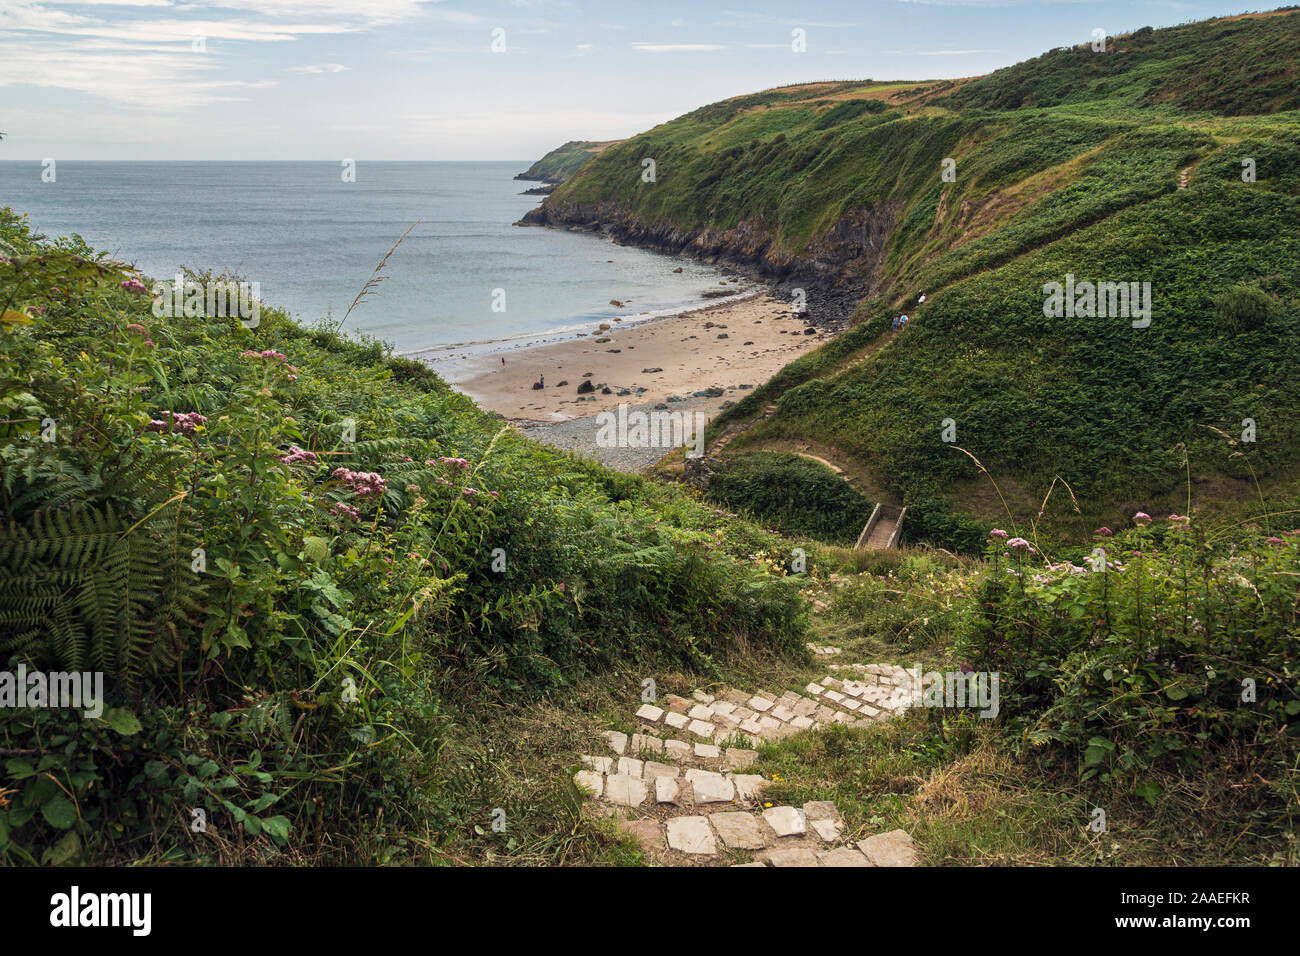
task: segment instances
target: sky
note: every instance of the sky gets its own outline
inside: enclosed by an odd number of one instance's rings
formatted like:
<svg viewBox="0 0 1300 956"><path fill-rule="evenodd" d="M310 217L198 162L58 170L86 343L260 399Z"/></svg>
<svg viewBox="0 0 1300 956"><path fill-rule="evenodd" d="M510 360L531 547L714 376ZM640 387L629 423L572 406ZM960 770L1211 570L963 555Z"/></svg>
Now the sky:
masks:
<svg viewBox="0 0 1300 956"><path fill-rule="evenodd" d="M1241 0L723 0L192 0L0 0L0 159L414 160L533 159L567 140L624 138L710 102L789 83L831 79L921 80L984 74L1056 47L1088 43L1096 27L1113 34L1274 7L1240 7Z"/></svg>

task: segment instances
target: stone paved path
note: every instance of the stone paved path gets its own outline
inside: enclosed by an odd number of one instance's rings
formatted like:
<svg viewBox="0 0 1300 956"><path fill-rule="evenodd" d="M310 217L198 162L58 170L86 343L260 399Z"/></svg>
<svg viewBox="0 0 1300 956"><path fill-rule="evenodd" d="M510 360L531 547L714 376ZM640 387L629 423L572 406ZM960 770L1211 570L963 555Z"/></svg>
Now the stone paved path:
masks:
<svg viewBox="0 0 1300 956"><path fill-rule="evenodd" d="M856 674L851 680L828 676L799 690L763 695L728 689L715 696L696 689L690 699L672 695L655 704L642 704L634 714L639 729L630 736L618 731L605 731L606 753L581 755L582 768L574 781L592 797L599 812L618 816L626 829L636 835L646 853L666 865L718 864L733 861L741 851L753 858L742 866L915 866L916 852L910 837L901 830L875 835L854 844L843 838L845 823L832 802L809 802L800 807L763 805L762 795L768 779L746 772L757 759L756 744L832 723L860 726L890 717L913 703L909 674L898 666L853 664L828 666ZM840 648L818 648L819 656L840 653Z"/></svg>

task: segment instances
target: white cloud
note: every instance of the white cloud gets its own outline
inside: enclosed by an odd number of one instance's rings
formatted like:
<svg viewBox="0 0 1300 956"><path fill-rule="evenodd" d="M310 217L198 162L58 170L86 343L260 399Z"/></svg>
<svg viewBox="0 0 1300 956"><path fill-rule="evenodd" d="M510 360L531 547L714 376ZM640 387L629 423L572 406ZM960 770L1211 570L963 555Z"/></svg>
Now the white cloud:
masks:
<svg viewBox="0 0 1300 956"><path fill-rule="evenodd" d="M22 84L73 90L116 102L175 110L236 98L232 92L274 85L274 81L248 81L245 71L228 79L213 75L226 68L225 54L237 51L237 43L287 43L303 37L348 35L420 17L446 24L474 24L482 21L477 15L439 5L442 0L119 0L3 0L0 4L0 87ZM288 68L295 73L328 73L346 69L337 63ZM208 44L201 52L192 49L199 36Z"/></svg>
<svg viewBox="0 0 1300 956"><path fill-rule="evenodd" d="M774 25L806 28L810 27L827 28L847 28L856 27L855 23L841 22L824 22L814 21L802 18L782 17L777 17L766 14L744 11L727 10L722 12L724 16L739 22L731 24L740 26L757 25Z"/></svg>
<svg viewBox="0 0 1300 956"><path fill-rule="evenodd" d="M723 49L723 45L717 44L654 44L633 42L634 49L643 52L659 53L664 52L708 52Z"/></svg>
<svg viewBox="0 0 1300 956"><path fill-rule="evenodd" d="M152 6L172 6L172 0L44 0L48 5L109 6L141 7Z"/></svg>
<svg viewBox="0 0 1300 956"><path fill-rule="evenodd" d="M218 9L247 11L274 18L303 17L334 19L358 26L376 26L396 23L423 16L444 22L472 24L483 22L483 18L463 11L437 7L441 0L209 0L190 2L178 1L175 7L178 11L204 11Z"/></svg>
<svg viewBox="0 0 1300 956"><path fill-rule="evenodd" d="M290 67L286 68L287 72L306 74L313 74L336 73L345 71L351 68L340 64L315 64Z"/></svg>
<svg viewBox="0 0 1300 956"><path fill-rule="evenodd" d="M78 43L44 43L37 49L21 43L0 41L0 59L6 67L3 84L21 84L74 90L122 104L147 105L150 109L166 111L244 99L238 92L275 85L273 81L223 80L210 75L219 68L215 58L184 52L162 52L132 44L123 44L114 48L101 43L93 53Z"/></svg>

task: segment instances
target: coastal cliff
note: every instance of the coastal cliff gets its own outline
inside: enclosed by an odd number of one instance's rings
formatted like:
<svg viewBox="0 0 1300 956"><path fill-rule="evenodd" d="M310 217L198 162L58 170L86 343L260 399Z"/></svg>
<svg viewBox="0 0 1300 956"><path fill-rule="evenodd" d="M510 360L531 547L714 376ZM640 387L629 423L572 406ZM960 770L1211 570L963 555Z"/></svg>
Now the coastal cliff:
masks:
<svg viewBox="0 0 1300 956"><path fill-rule="evenodd" d="M796 253L759 222L743 221L731 226L684 227L664 220L647 222L635 211L616 201L578 202L550 198L524 216L519 224L599 232L623 243L739 269L771 283L778 293L791 294L797 287L816 294L808 317L812 325L843 326L860 300L877 288L887 240L895 225L897 205L887 202L868 208L855 209Z"/></svg>
<svg viewBox="0 0 1300 956"><path fill-rule="evenodd" d="M609 146L620 141L570 141L551 151L535 162L525 171L513 177L517 180L544 182L553 186L564 182L568 179L589 160Z"/></svg>

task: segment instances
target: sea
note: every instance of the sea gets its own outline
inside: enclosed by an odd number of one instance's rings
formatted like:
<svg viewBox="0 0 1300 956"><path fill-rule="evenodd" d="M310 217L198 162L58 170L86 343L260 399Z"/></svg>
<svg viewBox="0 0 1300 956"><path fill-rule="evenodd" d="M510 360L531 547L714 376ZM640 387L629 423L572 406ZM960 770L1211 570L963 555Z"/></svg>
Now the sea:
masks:
<svg viewBox="0 0 1300 956"><path fill-rule="evenodd" d="M48 168L38 161L0 161L0 205L28 215L34 229L51 237L78 234L95 248L134 265L153 280L169 280L182 267L225 273L259 285L263 303L284 309L305 325L341 320L386 253L410 226L415 226L389 258L376 294L355 307L342 329L389 341L397 352L425 358L453 382L467 359L587 334L618 316L625 325L705 305L701 293L719 286L718 270L693 260L620 245L596 234L513 225L542 198L522 194L537 183L513 179L530 161L436 162L357 162L352 170L333 162L112 162L67 160Z"/></svg>

